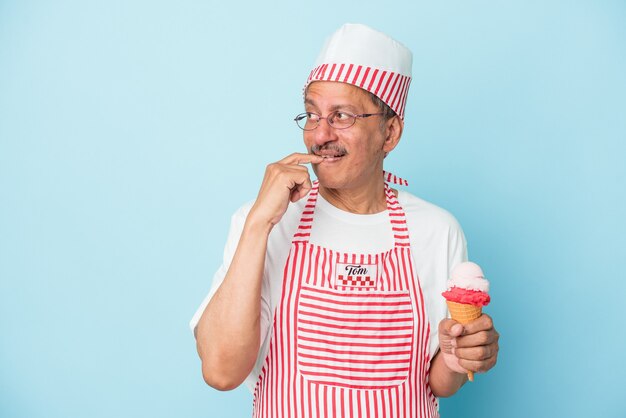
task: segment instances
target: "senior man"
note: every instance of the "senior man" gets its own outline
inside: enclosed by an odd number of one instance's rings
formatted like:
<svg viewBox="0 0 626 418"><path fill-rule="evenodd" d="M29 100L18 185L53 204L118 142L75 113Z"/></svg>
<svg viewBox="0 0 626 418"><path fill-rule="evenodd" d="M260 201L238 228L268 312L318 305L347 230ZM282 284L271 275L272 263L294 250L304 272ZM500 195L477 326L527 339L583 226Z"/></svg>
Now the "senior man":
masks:
<svg viewBox="0 0 626 418"><path fill-rule="evenodd" d="M452 395L467 381L466 371L485 372L496 364L499 338L487 314L464 326L448 318L442 293L451 268L467 259L465 239L460 226L449 213L406 192L393 189L388 182L407 185L405 181L383 170L384 159L399 143L404 127L404 112L411 76L412 54L407 48L385 35L363 25L346 24L327 41L304 87L304 111L294 119L302 131L307 153L294 153L268 166L256 200L235 212L224 254L224 262L215 275L212 289L191 321L206 383L219 390L231 390L245 381L253 393L254 417L376 417L438 417L438 398ZM306 165L310 163L318 180L311 181Z"/></svg>

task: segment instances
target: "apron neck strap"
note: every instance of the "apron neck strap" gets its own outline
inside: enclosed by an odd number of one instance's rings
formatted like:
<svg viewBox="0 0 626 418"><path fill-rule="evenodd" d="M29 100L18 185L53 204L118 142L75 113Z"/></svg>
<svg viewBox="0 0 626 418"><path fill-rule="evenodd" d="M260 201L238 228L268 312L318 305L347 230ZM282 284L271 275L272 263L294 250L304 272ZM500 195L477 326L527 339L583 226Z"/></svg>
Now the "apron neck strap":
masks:
<svg viewBox="0 0 626 418"><path fill-rule="evenodd" d="M403 186L408 186L408 181L393 174L389 172L385 171L383 171L383 175L385 180L385 182Z"/></svg>
<svg viewBox="0 0 626 418"><path fill-rule="evenodd" d="M293 242L298 242L307 243L310 237L310 233L312 226L314 211L319 191L319 181L317 180L313 182L313 183L306 202L305 207L302 213L298 228L293 237Z"/></svg>
<svg viewBox="0 0 626 418"><path fill-rule="evenodd" d="M405 212L404 211L392 189L385 182L385 191L388 211L394 237L395 247L409 247L410 245L409 235Z"/></svg>
<svg viewBox="0 0 626 418"><path fill-rule="evenodd" d="M394 237L395 247L408 247L410 243L405 213L392 190L386 182L385 184L385 192L387 208ZM297 229L293 237L293 242L308 243L313 222L315 208L319 192L319 181L313 181L313 186L309 194Z"/></svg>

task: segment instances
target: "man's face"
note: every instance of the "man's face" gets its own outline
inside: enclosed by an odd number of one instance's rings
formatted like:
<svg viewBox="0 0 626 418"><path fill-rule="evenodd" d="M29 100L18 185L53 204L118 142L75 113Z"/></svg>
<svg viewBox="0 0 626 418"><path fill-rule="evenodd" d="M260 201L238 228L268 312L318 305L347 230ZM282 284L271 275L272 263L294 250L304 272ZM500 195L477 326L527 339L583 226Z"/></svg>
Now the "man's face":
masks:
<svg viewBox="0 0 626 418"><path fill-rule="evenodd" d="M359 118L354 125L346 129L336 129L330 126L326 119L322 120L317 128L309 131L304 131L304 142L309 152L327 157L323 162L312 166L322 186L333 189L348 189L367 185L377 176L382 178L383 161L385 154L393 148L387 140L389 135L388 122L381 127L381 116L372 116L367 118ZM352 85L338 82L318 81L309 85L305 97L305 111L319 114L326 118L331 112L339 110L354 114L378 113L379 109L373 103L368 92Z"/></svg>

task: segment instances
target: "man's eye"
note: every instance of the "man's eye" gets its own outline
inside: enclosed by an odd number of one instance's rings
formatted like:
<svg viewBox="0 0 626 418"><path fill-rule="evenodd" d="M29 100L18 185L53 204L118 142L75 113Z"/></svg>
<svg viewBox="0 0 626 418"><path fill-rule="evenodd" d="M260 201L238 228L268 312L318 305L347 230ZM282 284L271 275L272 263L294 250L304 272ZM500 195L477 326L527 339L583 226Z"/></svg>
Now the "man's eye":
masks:
<svg viewBox="0 0 626 418"><path fill-rule="evenodd" d="M349 120L351 116L350 114L342 112L336 112L335 115L334 119L335 119L338 121L342 121Z"/></svg>
<svg viewBox="0 0 626 418"><path fill-rule="evenodd" d="M305 116L308 120L315 121L319 120L319 115L315 114L316 113L307 112L305 115Z"/></svg>

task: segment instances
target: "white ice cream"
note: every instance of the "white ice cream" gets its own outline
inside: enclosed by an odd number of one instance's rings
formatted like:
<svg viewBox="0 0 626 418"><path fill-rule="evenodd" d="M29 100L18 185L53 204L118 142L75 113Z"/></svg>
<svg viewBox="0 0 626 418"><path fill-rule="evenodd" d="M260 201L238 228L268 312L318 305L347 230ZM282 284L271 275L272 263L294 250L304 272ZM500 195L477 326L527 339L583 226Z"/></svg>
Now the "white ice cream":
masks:
<svg viewBox="0 0 626 418"><path fill-rule="evenodd" d="M447 282L448 291L453 287L455 287L470 290L481 291L487 293L489 292L489 282L485 279L481 268L476 263L470 262L463 262L455 267L452 271L450 278Z"/></svg>

